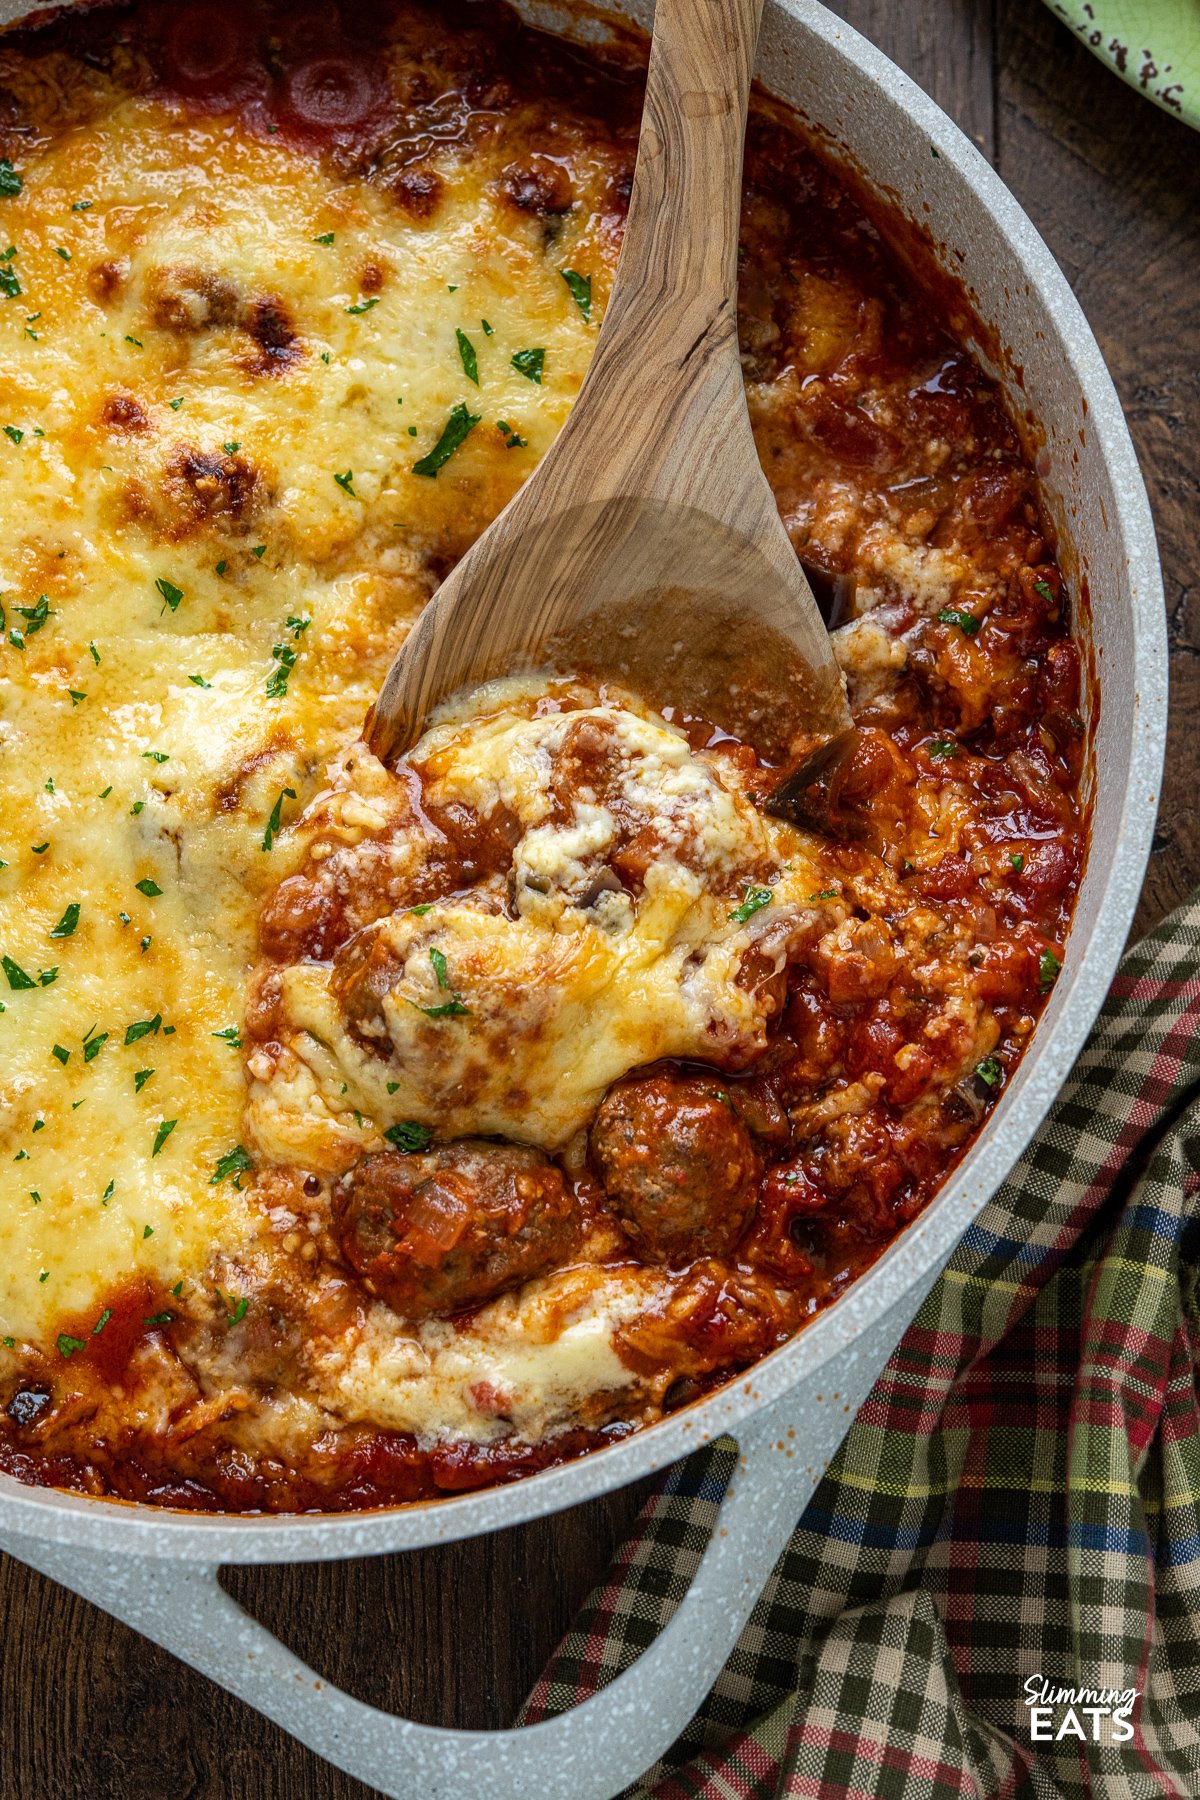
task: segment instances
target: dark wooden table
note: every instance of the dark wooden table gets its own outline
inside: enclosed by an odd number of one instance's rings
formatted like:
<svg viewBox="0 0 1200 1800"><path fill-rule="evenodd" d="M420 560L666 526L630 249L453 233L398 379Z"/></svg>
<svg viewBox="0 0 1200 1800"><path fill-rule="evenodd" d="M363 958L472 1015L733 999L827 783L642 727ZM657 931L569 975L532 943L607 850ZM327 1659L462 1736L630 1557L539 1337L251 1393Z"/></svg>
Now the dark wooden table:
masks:
<svg viewBox="0 0 1200 1800"><path fill-rule="evenodd" d="M988 154L1055 252L1093 324L1124 403L1154 505L1167 584L1173 687L1172 724L1164 799L1138 924L1149 926L1200 881L1200 591L1195 540L1200 515L1200 137L1125 88L1034 0L835 0L835 8L916 77ZM361 1698L426 1722L488 1728L505 1724L638 1508L638 1488L489 1540L374 1562L230 1573L230 1590L317 1669ZM0 1800L366 1800L369 1790L329 1768L249 1710L94 1608L10 1562L0 1573Z"/></svg>

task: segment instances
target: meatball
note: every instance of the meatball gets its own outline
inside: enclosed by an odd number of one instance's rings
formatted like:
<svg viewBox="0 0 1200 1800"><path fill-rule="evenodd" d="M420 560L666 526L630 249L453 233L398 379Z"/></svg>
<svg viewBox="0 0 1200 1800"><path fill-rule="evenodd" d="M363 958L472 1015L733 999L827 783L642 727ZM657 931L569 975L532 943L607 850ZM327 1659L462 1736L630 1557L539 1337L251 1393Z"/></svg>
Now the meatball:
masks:
<svg viewBox="0 0 1200 1800"><path fill-rule="evenodd" d="M753 1214L759 1165L748 1129L734 1108L724 1084L714 1076L663 1072L623 1081L610 1090L598 1111L591 1133L591 1148L607 1194L640 1253L647 1261L675 1265L731 1252Z"/></svg>
<svg viewBox="0 0 1200 1800"><path fill-rule="evenodd" d="M518 1146L464 1139L417 1154L391 1151L368 1156L347 1174L334 1191L334 1206L343 1254L367 1287L403 1317L418 1319L480 1305L563 1262L576 1248L580 1234L577 1207L560 1170L539 1152Z"/></svg>

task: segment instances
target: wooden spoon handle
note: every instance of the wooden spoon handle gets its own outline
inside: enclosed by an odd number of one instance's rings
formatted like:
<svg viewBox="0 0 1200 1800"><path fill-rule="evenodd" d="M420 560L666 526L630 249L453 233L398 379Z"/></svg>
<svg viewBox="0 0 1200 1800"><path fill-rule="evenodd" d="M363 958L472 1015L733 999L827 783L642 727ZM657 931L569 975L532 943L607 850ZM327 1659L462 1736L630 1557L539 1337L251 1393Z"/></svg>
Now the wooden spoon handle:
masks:
<svg viewBox="0 0 1200 1800"><path fill-rule="evenodd" d="M640 345L645 356L660 342L677 354L682 335L673 323L680 309L709 317L719 307L734 342L743 147L753 65L764 0L657 0L643 121L626 234L602 342L607 355L627 333L650 329L653 342Z"/></svg>

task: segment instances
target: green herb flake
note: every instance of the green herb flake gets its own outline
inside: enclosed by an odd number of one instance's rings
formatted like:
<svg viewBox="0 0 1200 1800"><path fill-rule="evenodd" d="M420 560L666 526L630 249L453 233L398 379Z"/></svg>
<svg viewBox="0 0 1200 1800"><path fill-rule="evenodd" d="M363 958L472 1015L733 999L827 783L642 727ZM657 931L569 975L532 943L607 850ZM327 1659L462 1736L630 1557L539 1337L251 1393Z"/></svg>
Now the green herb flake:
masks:
<svg viewBox="0 0 1200 1800"><path fill-rule="evenodd" d="M184 403L183 397L178 397L169 401L168 404L171 409L178 411Z"/></svg>
<svg viewBox="0 0 1200 1800"><path fill-rule="evenodd" d="M573 270L561 270L561 275L584 318L590 322L592 299L592 283L590 275L584 276Z"/></svg>
<svg viewBox="0 0 1200 1800"><path fill-rule="evenodd" d="M230 440L223 443L223 449L225 454L232 457L240 450L241 446L240 442L235 440Z"/></svg>
<svg viewBox="0 0 1200 1800"><path fill-rule="evenodd" d="M89 1034L83 1043L83 1051L85 1063L94 1059L110 1035L107 1031L93 1035Z"/></svg>
<svg viewBox="0 0 1200 1800"><path fill-rule="evenodd" d="M316 236L311 240L315 244L324 247L332 247L335 241L335 233L330 231Z"/></svg>
<svg viewBox="0 0 1200 1800"><path fill-rule="evenodd" d="M990 1088L995 1088L1001 1083L1003 1076L1003 1066L995 1056L989 1056L978 1063L975 1067L974 1074Z"/></svg>
<svg viewBox="0 0 1200 1800"><path fill-rule="evenodd" d="M523 437L505 420L498 420L497 427L505 439L506 447L510 449L522 447L527 447L528 440Z"/></svg>
<svg viewBox="0 0 1200 1800"><path fill-rule="evenodd" d="M173 1322L173 1315L169 1312L163 1312L158 1314L144 1317L143 1324L149 1327L161 1325L168 1325Z"/></svg>
<svg viewBox="0 0 1200 1800"><path fill-rule="evenodd" d="M395 1081L388 1081L386 1087L388 1094L391 1095L398 1091L399 1083Z"/></svg>
<svg viewBox="0 0 1200 1800"><path fill-rule="evenodd" d="M227 567L227 562L222 558L215 566L215 572L220 577L224 575Z"/></svg>
<svg viewBox="0 0 1200 1800"><path fill-rule="evenodd" d="M419 1011L432 1020L439 1020L443 1018L468 1015L471 1009L456 996L451 1001L432 1007L419 1006L415 1002L411 1002Z"/></svg>
<svg viewBox="0 0 1200 1800"><path fill-rule="evenodd" d="M15 445L19 445L23 441L24 432L18 428L11 425L7 425L3 427L4 435L10 439Z"/></svg>
<svg viewBox="0 0 1200 1800"><path fill-rule="evenodd" d="M282 810L285 799L296 799L295 791L286 786L281 791L273 806L262 842L261 848L263 852L269 852L272 848L281 828Z"/></svg>
<svg viewBox="0 0 1200 1800"><path fill-rule="evenodd" d="M58 939L70 937L76 930L81 912L81 904L72 902L68 905L59 921L49 934L51 939Z"/></svg>
<svg viewBox="0 0 1200 1800"><path fill-rule="evenodd" d="M438 948L434 947L429 949L429 956L436 976L438 987L444 990L450 988L450 983L446 959L443 953Z"/></svg>
<svg viewBox="0 0 1200 1800"><path fill-rule="evenodd" d="M453 407L434 448L412 466L413 473L425 477L435 478L446 463L480 421L480 416L471 414L464 403L460 402Z"/></svg>
<svg viewBox="0 0 1200 1800"><path fill-rule="evenodd" d="M111 784L97 795L97 798L102 799L106 799L114 791Z"/></svg>
<svg viewBox="0 0 1200 1800"><path fill-rule="evenodd" d="M162 1120L156 1131L153 1143L152 1157L156 1157L161 1150L178 1123L178 1119ZM145 1235L149 1235L148 1229Z"/></svg>
<svg viewBox="0 0 1200 1800"><path fill-rule="evenodd" d="M189 682L193 685L206 690L211 689L212 684L205 678L201 675L192 673L188 678Z"/></svg>
<svg viewBox="0 0 1200 1800"><path fill-rule="evenodd" d="M154 1235L154 1228L148 1224L144 1226L143 1233L143 1241Z"/></svg>
<svg viewBox="0 0 1200 1800"><path fill-rule="evenodd" d="M480 323L481 328L485 336L489 338L494 335L494 329L487 319L481 318Z"/></svg>
<svg viewBox="0 0 1200 1800"><path fill-rule="evenodd" d="M144 344L134 336L127 334L124 340L127 343L138 348L143 348Z"/></svg>
<svg viewBox="0 0 1200 1800"><path fill-rule="evenodd" d="M43 987L47 987L56 981L59 973L59 967L55 966L48 969L44 969L39 972L38 979L39 985Z"/></svg>
<svg viewBox="0 0 1200 1800"><path fill-rule="evenodd" d="M972 636L979 631L981 621L977 616L965 610L953 608L944 608L937 613L938 622L959 627L965 635Z"/></svg>
<svg viewBox="0 0 1200 1800"><path fill-rule="evenodd" d="M1047 947L1042 953L1039 960L1039 987L1043 992L1047 992L1053 987L1061 969L1061 964L1059 958L1051 948Z"/></svg>
<svg viewBox="0 0 1200 1800"><path fill-rule="evenodd" d="M148 898L153 898L161 896L163 891L153 879L145 878L135 884L138 891Z"/></svg>
<svg viewBox="0 0 1200 1800"><path fill-rule="evenodd" d="M432 910L435 902L429 902L423 903L408 909L409 914L412 916L422 917Z"/></svg>
<svg viewBox="0 0 1200 1800"><path fill-rule="evenodd" d="M68 689L68 693L73 707L83 702L88 697L86 691Z"/></svg>
<svg viewBox="0 0 1200 1800"><path fill-rule="evenodd" d="M464 373L469 381L478 387L479 383L477 354L469 337L460 328L456 330L456 341Z"/></svg>
<svg viewBox="0 0 1200 1800"><path fill-rule="evenodd" d="M210 1185L217 1185L230 1176L253 1171L253 1161L249 1153L242 1145L238 1144L231 1150L219 1158L215 1166L215 1171L210 1180Z"/></svg>
<svg viewBox="0 0 1200 1800"><path fill-rule="evenodd" d="M72 212L85 212L92 209L94 203L89 200L82 200L72 204Z"/></svg>
<svg viewBox="0 0 1200 1800"><path fill-rule="evenodd" d="M427 1126L415 1121L403 1121L386 1129L383 1134L387 1141L403 1152L414 1153L421 1152L427 1148L432 1139L433 1133Z"/></svg>
<svg viewBox="0 0 1200 1800"><path fill-rule="evenodd" d="M225 1043L235 1049L241 1049L242 1043L239 1028L235 1025L231 1025L221 1030L212 1032L210 1035L214 1038Z"/></svg>
<svg viewBox="0 0 1200 1800"><path fill-rule="evenodd" d="M10 298L20 297L22 291L20 284L15 272L8 263L4 263L0 268L0 295ZM36 333L27 333L36 340Z"/></svg>
<svg viewBox="0 0 1200 1800"><path fill-rule="evenodd" d="M115 1180L110 1180L101 1198L101 1205L105 1207L115 1191Z"/></svg>
<svg viewBox="0 0 1200 1800"><path fill-rule="evenodd" d="M1010 866L1015 873L1019 874L1023 871L1024 865L1024 853L1014 852L1009 855Z"/></svg>
<svg viewBox="0 0 1200 1800"><path fill-rule="evenodd" d="M170 1290L173 1297L179 1298L181 1296L184 1284L181 1278Z"/></svg>
<svg viewBox="0 0 1200 1800"><path fill-rule="evenodd" d="M2 159L0 163L0 197L14 197L22 191L23 181L21 176L8 159Z"/></svg>
<svg viewBox="0 0 1200 1800"><path fill-rule="evenodd" d="M37 984L17 962L5 954L0 960L0 965L7 979L9 988L14 991L33 990Z"/></svg>
<svg viewBox="0 0 1200 1800"><path fill-rule="evenodd" d="M934 759L946 759L956 757L959 752L959 745L952 740L944 739L934 739L926 747L929 756Z"/></svg>
<svg viewBox="0 0 1200 1800"><path fill-rule="evenodd" d="M55 249L55 254L65 262L71 262L71 254L69 250L58 245Z"/></svg>
<svg viewBox="0 0 1200 1800"><path fill-rule="evenodd" d="M92 1336L99 1335L113 1316L112 1309L105 1308L102 1312L92 1330Z"/></svg>
<svg viewBox="0 0 1200 1800"><path fill-rule="evenodd" d="M536 385L542 385L546 353L544 347L527 349L516 352L511 359L511 366Z"/></svg>
<svg viewBox="0 0 1200 1800"><path fill-rule="evenodd" d="M170 753L165 753L153 750L148 750L141 753L143 759L150 760L158 764L163 764L170 759Z"/></svg>
<svg viewBox="0 0 1200 1800"><path fill-rule="evenodd" d="M155 581L155 586L166 605L172 612L176 611L184 596L184 592L164 577L160 577Z"/></svg>
<svg viewBox="0 0 1200 1800"><path fill-rule="evenodd" d="M77 1351L83 1350L86 1346L85 1341L77 1339L65 1333L59 1333L57 1340L57 1348L64 1359L68 1359Z"/></svg>
<svg viewBox="0 0 1200 1800"><path fill-rule="evenodd" d="M336 484L350 497L358 498L353 487L353 470L348 468L346 471L334 474L333 478Z"/></svg>
<svg viewBox="0 0 1200 1800"><path fill-rule="evenodd" d="M1039 580L1034 582L1034 590L1052 607L1056 608L1058 603L1053 591L1045 581Z"/></svg>
<svg viewBox="0 0 1200 1800"><path fill-rule="evenodd" d="M348 314L356 316L364 314L368 312L379 303L378 297L371 297L356 304L347 306L344 310Z"/></svg>
<svg viewBox="0 0 1200 1800"><path fill-rule="evenodd" d="M127 1027L124 1039L124 1045L128 1046L149 1035L157 1035L162 1025L162 1014L156 1014L153 1018L139 1021L132 1023Z"/></svg>
<svg viewBox="0 0 1200 1800"><path fill-rule="evenodd" d="M728 913L730 921L743 925L757 912L771 903L773 895L769 888L753 886L748 888L740 905Z"/></svg>
<svg viewBox="0 0 1200 1800"><path fill-rule="evenodd" d="M134 1083L135 1093L138 1093L154 1075L156 1071L152 1068L145 1068L134 1073Z"/></svg>
<svg viewBox="0 0 1200 1800"><path fill-rule="evenodd" d="M70 1051L63 1046L57 1043L52 1047L51 1054L62 1066L66 1066L70 1057Z"/></svg>
<svg viewBox="0 0 1200 1800"><path fill-rule="evenodd" d="M264 543L256 546L251 547L251 554L257 559L261 561L266 551L267 546ZM224 572L219 567L218 573Z"/></svg>
<svg viewBox="0 0 1200 1800"><path fill-rule="evenodd" d="M240 1297L234 1307L232 1312L227 1315L229 1325L236 1325L243 1319L248 1309L249 1302L247 1297Z"/></svg>

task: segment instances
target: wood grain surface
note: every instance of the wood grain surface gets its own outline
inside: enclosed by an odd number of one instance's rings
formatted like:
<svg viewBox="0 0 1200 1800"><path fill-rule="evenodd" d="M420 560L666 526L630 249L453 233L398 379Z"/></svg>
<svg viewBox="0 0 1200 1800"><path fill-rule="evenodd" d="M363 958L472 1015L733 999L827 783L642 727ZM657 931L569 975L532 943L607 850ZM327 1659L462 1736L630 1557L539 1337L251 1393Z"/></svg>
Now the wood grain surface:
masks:
<svg viewBox="0 0 1200 1800"><path fill-rule="evenodd" d="M1034 0L835 0L835 8L914 75L990 156L1057 255L1099 337L1127 412L1155 509L1167 586L1173 677L1172 724L1164 802L1138 923L1146 928L1200 882L1200 584L1194 538L1200 515L1200 305L1200 138L1122 85ZM635 1489L488 1540L373 1562L229 1573L230 1590L316 1668L363 1698L426 1721L488 1728L505 1724L638 1508ZM93 1608L10 1562L0 1572L0 1800L367 1800L368 1789L338 1774L231 1698Z"/></svg>

